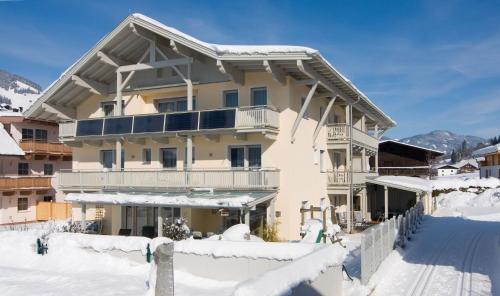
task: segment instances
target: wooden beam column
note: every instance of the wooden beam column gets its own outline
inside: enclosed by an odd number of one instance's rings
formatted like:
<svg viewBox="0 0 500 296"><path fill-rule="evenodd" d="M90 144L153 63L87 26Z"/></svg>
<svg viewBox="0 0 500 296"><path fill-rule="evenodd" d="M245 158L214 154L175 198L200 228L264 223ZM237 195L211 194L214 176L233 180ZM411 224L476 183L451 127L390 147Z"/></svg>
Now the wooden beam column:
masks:
<svg viewBox="0 0 500 296"><path fill-rule="evenodd" d="M384 186L384 219L388 219L388 204L389 200L388 195L388 191L389 191L387 186Z"/></svg>
<svg viewBox="0 0 500 296"><path fill-rule="evenodd" d="M300 110L294 123L292 127L291 134L291 142L293 143L295 140L295 134L297 130L301 120L303 117L314 94L320 82L316 82L311 88L307 96L303 105Z"/></svg>

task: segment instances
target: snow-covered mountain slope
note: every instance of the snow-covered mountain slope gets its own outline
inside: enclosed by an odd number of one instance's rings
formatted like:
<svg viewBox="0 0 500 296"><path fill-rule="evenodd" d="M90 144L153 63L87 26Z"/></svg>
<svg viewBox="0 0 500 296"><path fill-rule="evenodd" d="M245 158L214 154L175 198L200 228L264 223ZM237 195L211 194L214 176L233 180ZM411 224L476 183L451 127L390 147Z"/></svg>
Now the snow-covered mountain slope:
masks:
<svg viewBox="0 0 500 296"><path fill-rule="evenodd" d="M455 134L451 132L443 130L436 130L429 133L417 135L401 139L400 142L420 146L445 152L445 154L450 154L454 148L455 149L461 146L462 143L465 139L468 147L476 147L476 144L488 142L484 139L476 136L463 135Z"/></svg>
<svg viewBox="0 0 500 296"><path fill-rule="evenodd" d="M41 87L37 84L21 76L10 73L0 69L0 101L1 111L9 111L9 110L22 108L22 110L26 110L41 94ZM6 106L7 104L10 108Z"/></svg>

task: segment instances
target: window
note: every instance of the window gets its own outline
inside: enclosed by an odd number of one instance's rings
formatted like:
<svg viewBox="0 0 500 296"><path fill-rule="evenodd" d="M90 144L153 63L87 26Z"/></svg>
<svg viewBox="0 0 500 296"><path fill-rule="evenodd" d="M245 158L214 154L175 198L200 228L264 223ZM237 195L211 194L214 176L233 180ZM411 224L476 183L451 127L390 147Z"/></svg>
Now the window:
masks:
<svg viewBox="0 0 500 296"><path fill-rule="evenodd" d="M50 202L54 201L54 197L52 196L44 196L44 202Z"/></svg>
<svg viewBox="0 0 500 296"><path fill-rule="evenodd" d="M142 156L143 164L150 164L151 162L151 148L144 148L143 151Z"/></svg>
<svg viewBox="0 0 500 296"><path fill-rule="evenodd" d="M23 128L22 131L22 140L32 140L33 138L33 131L34 130L30 129Z"/></svg>
<svg viewBox="0 0 500 296"><path fill-rule="evenodd" d="M187 111L187 99L186 97L182 97L180 98L164 99L160 100L156 103L158 112L160 113L177 112ZM193 97L193 110L197 109L196 108L196 101Z"/></svg>
<svg viewBox="0 0 500 296"><path fill-rule="evenodd" d="M237 107L239 106L238 90L229 90L223 92L223 103L224 107Z"/></svg>
<svg viewBox="0 0 500 296"><path fill-rule="evenodd" d="M101 106L103 113L104 117L110 117L114 115L114 112L115 102L103 102Z"/></svg>
<svg viewBox="0 0 500 296"><path fill-rule="evenodd" d="M162 163L163 168L175 169L177 166L177 149L175 148L161 148L160 151L160 156Z"/></svg>
<svg viewBox="0 0 500 296"><path fill-rule="evenodd" d="M262 156L261 146L257 145L253 146L245 146L229 147L229 155L232 168L259 168L262 166L261 161L261 154Z"/></svg>
<svg viewBox="0 0 500 296"><path fill-rule="evenodd" d="M185 167L187 164L187 147L185 147L184 152L184 159L183 161ZM196 163L195 162L195 147L192 147L192 164Z"/></svg>
<svg viewBox="0 0 500 296"><path fill-rule="evenodd" d="M341 154L338 152L334 152L333 156L334 160L333 162L334 166L334 170L338 170L340 168L341 164Z"/></svg>
<svg viewBox="0 0 500 296"><path fill-rule="evenodd" d="M53 164L44 164L44 175L53 175Z"/></svg>
<svg viewBox="0 0 500 296"><path fill-rule="evenodd" d="M100 153L100 159L102 167L106 169L111 169L113 168L114 160L114 155L113 150L101 150ZM122 160L123 162L123 157Z"/></svg>
<svg viewBox="0 0 500 296"><path fill-rule="evenodd" d="M320 158L319 160L320 172L324 172L326 171L325 168L325 150L320 150Z"/></svg>
<svg viewBox="0 0 500 296"><path fill-rule="evenodd" d="M251 91L251 105L254 106L260 106L267 105L267 88L263 87L261 88L252 88Z"/></svg>
<svg viewBox="0 0 500 296"><path fill-rule="evenodd" d="M36 141L47 142L48 136L48 134L47 130L41 129L36 129L35 132L35 139Z"/></svg>
<svg viewBox="0 0 500 296"><path fill-rule="evenodd" d="M17 205L18 211L27 211L29 207L28 197L21 197L17 199Z"/></svg>
<svg viewBox="0 0 500 296"><path fill-rule="evenodd" d="M18 175L29 175L29 164L27 163L18 163Z"/></svg>

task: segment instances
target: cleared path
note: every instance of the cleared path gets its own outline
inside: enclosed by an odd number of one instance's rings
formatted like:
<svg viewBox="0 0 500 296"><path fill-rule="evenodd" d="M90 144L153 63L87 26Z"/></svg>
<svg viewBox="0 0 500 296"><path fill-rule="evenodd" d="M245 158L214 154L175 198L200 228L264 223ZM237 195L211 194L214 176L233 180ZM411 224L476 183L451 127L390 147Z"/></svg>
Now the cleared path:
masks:
<svg viewBox="0 0 500 296"><path fill-rule="evenodd" d="M409 244L404 252L393 252L382 265L379 274L381 278L371 295L496 295L500 295L500 222L469 220L458 217L426 217L422 226Z"/></svg>

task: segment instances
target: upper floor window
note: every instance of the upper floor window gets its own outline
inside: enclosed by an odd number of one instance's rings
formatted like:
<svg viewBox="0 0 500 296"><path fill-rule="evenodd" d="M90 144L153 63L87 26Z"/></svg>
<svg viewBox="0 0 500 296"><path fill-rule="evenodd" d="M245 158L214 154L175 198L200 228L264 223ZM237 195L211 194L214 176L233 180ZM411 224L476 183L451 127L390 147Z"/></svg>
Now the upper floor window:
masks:
<svg viewBox="0 0 500 296"><path fill-rule="evenodd" d="M187 111L187 98L185 97L180 97L182 98L163 99L158 101L156 104L158 112L161 113L178 112ZM196 108L196 101L193 97L193 110L197 109Z"/></svg>
<svg viewBox="0 0 500 296"><path fill-rule="evenodd" d="M39 141L46 142L48 138L48 134L47 130L41 129L36 129L35 132L35 140Z"/></svg>
<svg viewBox="0 0 500 296"><path fill-rule="evenodd" d="M53 170L54 172L53 165L53 164L44 164L44 175L53 175Z"/></svg>
<svg viewBox="0 0 500 296"><path fill-rule="evenodd" d="M104 118L105 117L109 117L114 115L115 102L103 102L101 105L102 110Z"/></svg>
<svg viewBox="0 0 500 296"><path fill-rule="evenodd" d="M18 163L18 175L29 175L29 164L27 163Z"/></svg>
<svg viewBox="0 0 500 296"><path fill-rule="evenodd" d="M177 166L177 149L175 148L161 148L160 151L160 156L162 163L163 168L175 169Z"/></svg>
<svg viewBox="0 0 500 296"><path fill-rule="evenodd" d="M252 88L251 91L251 105L254 106L262 106L267 105L267 88L265 87L260 87L258 88Z"/></svg>
<svg viewBox="0 0 500 296"><path fill-rule="evenodd" d="M22 139L25 140L32 140L33 138L33 129L31 129L23 128L22 131Z"/></svg>
<svg viewBox="0 0 500 296"><path fill-rule="evenodd" d="M238 90L229 90L223 92L223 101L224 107L229 107L227 108L234 107L238 107L239 105Z"/></svg>
<svg viewBox="0 0 500 296"><path fill-rule="evenodd" d="M113 168L114 160L114 155L113 150L101 150L100 153L100 161L103 168L107 169L111 169Z"/></svg>

